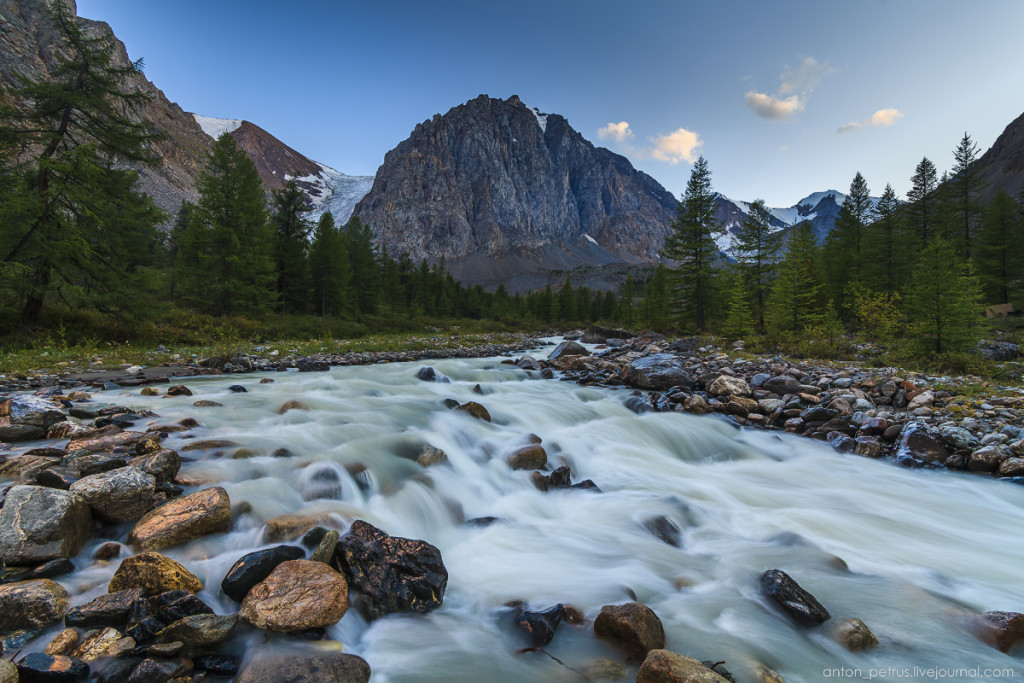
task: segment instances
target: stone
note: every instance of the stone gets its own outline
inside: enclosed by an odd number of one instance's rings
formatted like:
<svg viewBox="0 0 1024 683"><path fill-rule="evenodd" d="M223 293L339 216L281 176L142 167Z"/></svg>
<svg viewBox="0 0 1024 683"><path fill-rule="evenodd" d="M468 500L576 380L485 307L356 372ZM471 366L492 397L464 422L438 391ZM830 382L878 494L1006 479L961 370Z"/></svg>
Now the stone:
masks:
<svg viewBox="0 0 1024 683"><path fill-rule="evenodd" d="M303 549L297 546L281 545L276 547L252 552L243 556L230 567L221 584L221 589L228 597L237 602L241 602L253 587L268 577L277 566L287 561L305 558L305 553Z"/></svg>
<svg viewBox="0 0 1024 683"><path fill-rule="evenodd" d="M658 516L647 519L642 523L643 527L654 536L666 544L676 547L681 547L681 532L679 527L671 520L663 515Z"/></svg>
<svg viewBox="0 0 1024 683"><path fill-rule="evenodd" d="M492 421L489 413L485 407L478 403L474 402L468 402L458 406L454 409L459 412L463 412L468 414L475 418L488 422Z"/></svg>
<svg viewBox="0 0 1024 683"><path fill-rule="evenodd" d="M165 683L172 680L184 678L192 671L191 663L185 659L157 660L150 657L141 662L131 671L131 675L127 678L127 683Z"/></svg>
<svg viewBox="0 0 1024 683"><path fill-rule="evenodd" d="M44 487L19 485L8 490L0 514L0 560L8 564L19 565L30 565L55 559L73 557L92 536L94 529L92 514L85 500L71 492Z"/></svg>
<svg viewBox="0 0 1024 683"><path fill-rule="evenodd" d="M12 662L5 660L0 660L0 683L19 683L19 674L18 667Z"/></svg>
<svg viewBox="0 0 1024 683"><path fill-rule="evenodd" d="M94 453L101 452L110 452L116 447L127 447L141 441L147 440L152 436L143 432L125 431L100 436L77 439L69 442L65 448L68 453L77 450L87 450Z"/></svg>
<svg viewBox="0 0 1024 683"><path fill-rule="evenodd" d="M157 452L133 458L127 464L155 477L158 484L173 482L180 470L181 460L177 452L170 449L162 449Z"/></svg>
<svg viewBox="0 0 1024 683"><path fill-rule="evenodd" d="M222 487L212 487L171 501L153 510L140 519L128 536L126 543L141 550L158 550L182 544L205 535L229 531L231 524L231 507L227 492Z"/></svg>
<svg viewBox="0 0 1024 683"><path fill-rule="evenodd" d="M694 394L695 395L688 396L683 402L683 408L688 412L696 414L706 414L711 411L711 407L705 398L702 396Z"/></svg>
<svg viewBox="0 0 1024 683"><path fill-rule="evenodd" d="M656 614L647 606L636 602L622 604L603 606L599 615L594 623L594 631L597 636L611 642L622 649L631 657L637 660L643 660L650 651L665 648L665 635L662 623Z"/></svg>
<svg viewBox="0 0 1024 683"><path fill-rule="evenodd" d="M548 359L550 361L570 356L588 356L592 354L583 346L575 341L565 341L561 343L549 354Z"/></svg>
<svg viewBox="0 0 1024 683"><path fill-rule="evenodd" d="M774 569L765 572L760 576L759 583L761 594L797 623L806 626L820 625L832 617L829 613L809 592L800 587L798 583L782 570Z"/></svg>
<svg viewBox="0 0 1024 683"><path fill-rule="evenodd" d="M339 541L336 557L350 587L354 591L358 607L369 620L397 612L410 612L425 613L441 605L447 585L448 573L443 563L440 551L434 546L424 541L390 536L365 521L355 520L348 534Z"/></svg>
<svg viewBox="0 0 1024 683"><path fill-rule="evenodd" d="M184 385L173 385L167 388L166 395L169 396L192 396L193 392L189 388Z"/></svg>
<svg viewBox="0 0 1024 683"><path fill-rule="evenodd" d="M709 393L719 396L730 396L749 397L752 391L746 381L739 377L734 377L723 374L715 378L708 386Z"/></svg>
<svg viewBox="0 0 1024 683"><path fill-rule="evenodd" d="M195 407L221 407L224 405L217 401L206 399L203 399L195 401L191 404Z"/></svg>
<svg viewBox="0 0 1024 683"><path fill-rule="evenodd" d="M936 432L925 423L916 421L907 423L900 433L896 458L898 464L912 467L943 462L949 456L949 451L943 443Z"/></svg>
<svg viewBox="0 0 1024 683"><path fill-rule="evenodd" d="M51 655L40 653L31 653L17 663L21 683L72 683L84 680L88 678L90 671L88 664L79 660L65 656Z"/></svg>
<svg viewBox="0 0 1024 683"><path fill-rule="evenodd" d="M442 450L425 444L417 456L416 462L423 467L429 467L438 465L448 460L448 455Z"/></svg>
<svg viewBox="0 0 1024 683"><path fill-rule="evenodd" d="M184 452L198 450L209 450L225 448L232 448L240 445L235 442L229 440L217 439L212 439L208 440L201 440L192 442L187 444L180 449Z"/></svg>
<svg viewBox="0 0 1024 683"><path fill-rule="evenodd" d="M1009 612L991 611L983 614L977 630L979 639L1000 650L1007 653L1018 643L1024 639L1024 614Z"/></svg>
<svg viewBox="0 0 1024 683"><path fill-rule="evenodd" d="M1007 459L1009 455L1005 449L1000 445L996 444L990 444L972 452L967 462L967 469L971 471L980 472L994 472L998 471L1003 461Z"/></svg>
<svg viewBox="0 0 1024 683"><path fill-rule="evenodd" d="M20 442L45 439L47 435L47 430L37 426L27 425L9 424L11 425L0 425L0 442Z"/></svg>
<svg viewBox="0 0 1024 683"><path fill-rule="evenodd" d="M143 597L143 589L133 588L114 592L102 595L87 603L70 609L65 617L65 624L70 627L91 628L108 626L123 629L127 626L130 611L133 603Z"/></svg>
<svg viewBox="0 0 1024 683"><path fill-rule="evenodd" d="M292 410L297 410L308 411L309 407L300 401L296 400L290 400L281 405L277 412L282 415Z"/></svg>
<svg viewBox="0 0 1024 683"><path fill-rule="evenodd" d="M531 470L543 468L547 463L547 454L543 446L532 444L519 448L507 457L507 462L512 469L521 470Z"/></svg>
<svg viewBox="0 0 1024 683"><path fill-rule="evenodd" d="M582 668L582 673L586 681L618 681L624 678L626 674L625 669L617 663L608 659L603 658L590 661Z"/></svg>
<svg viewBox="0 0 1024 683"><path fill-rule="evenodd" d="M542 370L540 364L532 356L524 355L515 363L518 367L525 370L536 371Z"/></svg>
<svg viewBox="0 0 1024 683"><path fill-rule="evenodd" d="M68 605L69 599L67 591L59 584L49 579L39 579L0 585L0 633L22 629L40 628L57 622L63 617Z"/></svg>
<svg viewBox="0 0 1024 683"><path fill-rule="evenodd" d="M126 467L82 478L70 486L70 491L82 497L90 507L94 515L105 522L118 523L137 520L143 515L150 504L156 488L156 478L135 467Z"/></svg>
<svg viewBox="0 0 1024 683"><path fill-rule="evenodd" d="M9 414L11 425L26 425L40 428L44 430L59 422L67 421L67 417L55 405L52 401L28 394L14 395L9 401Z"/></svg>
<svg viewBox="0 0 1024 683"><path fill-rule="evenodd" d="M72 628L66 628L53 638L44 650L44 654L53 655L67 655L73 651L78 645L80 641L80 637L77 631Z"/></svg>
<svg viewBox="0 0 1024 683"><path fill-rule="evenodd" d="M415 373L415 378L421 381L428 382L438 382L443 380L432 366L423 366Z"/></svg>
<svg viewBox="0 0 1024 683"><path fill-rule="evenodd" d="M787 394L798 394L801 390L801 385L799 380L789 375L780 375L771 378L764 382L762 386L765 389L781 396Z"/></svg>
<svg viewBox="0 0 1024 683"><path fill-rule="evenodd" d="M695 385L693 378L685 371L683 363L676 355L665 353L660 353L639 358L630 363L628 375L630 384L636 388L662 391L678 386L688 391L693 389Z"/></svg>
<svg viewBox="0 0 1024 683"><path fill-rule="evenodd" d="M935 396L933 392L928 390L922 392L909 401L906 410L911 412L923 407L930 407L935 400Z"/></svg>
<svg viewBox="0 0 1024 683"><path fill-rule="evenodd" d="M269 576L251 589L241 603L240 618L260 629L283 632L301 631L329 626L337 623L348 610L348 585L344 577L326 564L307 560L289 560L275 567Z"/></svg>
<svg viewBox="0 0 1024 683"><path fill-rule="evenodd" d="M87 635L71 656L85 662L92 662L103 657L116 657L135 648L135 641L131 638L126 637L116 629L110 627L96 630Z"/></svg>
<svg viewBox="0 0 1024 683"><path fill-rule="evenodd" d="M727 679L710 669L698 660L663 649L653 649L646 656L637 674L636 683L729 683Z"/></svg>
<svg viewBox="0 0 1024 683"><path fill-rule="evenodd" d="M266 521L265 526L265 538L267 542L274 543L293 540L300 537L315 527L322 525L336 525L337 523L330 512L306 513L299 512L276 516Z"/></svg>
<svg viewBox="0 0 1024 683"><path fill-rule="evenodd" d="M873 648L878 645L879 641L862 620L855 618L848 618L837 621L831 629L831 634L834 640L851 652L858 652Z"/></svg>
<svg viewBox="0 0 1024 683"><path fill-rule="evenodd" d="M234 683L267 683L273 681L301 681L305 683L369 683L371 670L367 662L358 656L333 651L309 649L305 650L290 649L283 651L258 651L245 662Z"/></svg>
<svg viewBox="0 0 1024 683"><path fill-rule="evenodd" d="M107 590L112 593L119 591L140 588L144 595L157 595L168 591L183 590L193 593L201 591L203 586L200 580L179 563L156 552L145 552L124 559L112 578Z"/></svg>
<svg viewBox="0 0 1024 683"><path fill-rule="evenodd" d="M0 465L0 478L28 479L36 477L45 470L56 466L56 462L52 458L41 456L36 456L25 454L14 458Z"/></svg>
<svg viewBox="0 0 1024 683"><path fill-rule="evenodd" d="M199 654L213 650L221 643L228 639L239 619L239 615L230 615L224 616L212 614L198 614L179 619L157 633L154 638L157 643L166 643L180 642L183 646L180 655L191 658Z"/></svg>
<svg viewBox="0 0 1024 683"><path fill-rule="evenodd" d="M528 635L533 647L542 647L550 643L565 614L563 605L559 604L544 611L533 611L521 610L517 619L517 626Z"/></svg>
<svg viewBox="0 0 1024 683"><path fill-rule="evenodd" d="M1006 477L1024 477L1024 458L1020 457L1012 457L1004 460L999 464L999 475Z"/></svg>
<svg viewBox="0 0 1024 683"><path fill-rule="evenodd" d="M726 409L731 413L745 418L749 414L756 413L759 407L758 402L754 399L736 396L731 396Z"/></svg>
<svg viewBox="0 0 1024 683"><path fill-rule="evenodd" d="M237 675L239 671L239 659L235 657L227 655L213 655L207 654L195 658L194 664L197 671L204 672L210 676L229 677L233 677Z"/></svg>

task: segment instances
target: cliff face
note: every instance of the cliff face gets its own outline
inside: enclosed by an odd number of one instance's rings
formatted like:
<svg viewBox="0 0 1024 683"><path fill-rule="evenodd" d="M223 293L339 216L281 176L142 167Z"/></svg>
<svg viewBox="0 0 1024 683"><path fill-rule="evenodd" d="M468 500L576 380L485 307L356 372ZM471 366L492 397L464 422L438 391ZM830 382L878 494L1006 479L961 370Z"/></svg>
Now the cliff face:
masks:
<svg viewBox="0 0 1024 683"><path fill-rule="evenodd" d="M590 144L560 116L539 114L514 96L505 101L481 96L417 126L410 137L387 154L368 195L357 205L354 213L373 228L375 235L393 252L436 260L443 256L454 274L465 282L492 284L533 273L584 266L654 262L675 212L675 199L649 176L635 170L626 158Z"/></svg>
<svg viewBox="0 0 1024 683"><path fill-rule="evenodd" d="M1024 113L1007 126L988 151L980 157L978 163L981 174L987 184L984 193L985 199L991 199L999 189L1004 189L1012 195L1016 195L1024 189Z"/></svg>

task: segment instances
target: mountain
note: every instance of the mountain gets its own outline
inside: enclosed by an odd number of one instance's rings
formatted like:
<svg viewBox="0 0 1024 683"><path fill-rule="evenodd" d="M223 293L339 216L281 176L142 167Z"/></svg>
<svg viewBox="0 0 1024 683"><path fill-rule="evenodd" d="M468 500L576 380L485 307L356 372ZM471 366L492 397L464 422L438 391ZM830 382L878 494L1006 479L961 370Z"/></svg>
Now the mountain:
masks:
<svg viewBox="0 0 1024 683"><path fill-rule="evenodd" d="M416 126L410 137L387 154L368 194L355 207L355 215L369 225L391 253L407 253L416 258L445 259L451 273L464 282L491 285L502 282L517 290L548 283L548 271L618 264L654 263L675 213L676 201L656 180L634 168L625 157L588 143L562 116L542 113L525 105L516 95L504 100L481 96Z"/></svg>
<svg viewBox="0 0 1024 683"><path fill-rule="evenodd" d="M1024 113L1007 126L990 148L978 159L978 166L982 177L987 184L984 193L985 199L989 199L1000 189L1004 189L1012 195L1016 195L1024 189Z"/></svg>

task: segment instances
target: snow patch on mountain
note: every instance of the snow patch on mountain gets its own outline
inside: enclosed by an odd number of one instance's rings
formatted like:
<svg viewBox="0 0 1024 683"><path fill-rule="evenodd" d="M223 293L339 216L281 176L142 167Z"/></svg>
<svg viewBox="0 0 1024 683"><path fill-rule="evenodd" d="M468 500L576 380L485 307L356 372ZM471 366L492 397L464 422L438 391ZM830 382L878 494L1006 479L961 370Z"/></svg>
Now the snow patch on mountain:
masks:
<svg viewBox="0 0 1024 683"><path fill-rule="evenodd" d="M534 114L542 131L542 132L546 133L547 114L542 114L538 109L534 107L529 107L530 111Z"/></svg>
<svg viewBox="0 0 1024 683"><path fill-rule="evenodd" d="M195 120L205 133L215 140L225 133L230 133L238 129L242 125L242 120L216 118L203 116L198 114L192 114Z"/></svg>
<svg viewBox="0 0 1024 683"><path fill-rule="evenodd" d="M342 173L317 161L322 170L318 175L295 179L298 183L303 184L312 204L309 217L317 221L321 215L328 211L333 215L336 223L341 226L349 220L357 203L368 194L376 176L353 176Z"/></svg>

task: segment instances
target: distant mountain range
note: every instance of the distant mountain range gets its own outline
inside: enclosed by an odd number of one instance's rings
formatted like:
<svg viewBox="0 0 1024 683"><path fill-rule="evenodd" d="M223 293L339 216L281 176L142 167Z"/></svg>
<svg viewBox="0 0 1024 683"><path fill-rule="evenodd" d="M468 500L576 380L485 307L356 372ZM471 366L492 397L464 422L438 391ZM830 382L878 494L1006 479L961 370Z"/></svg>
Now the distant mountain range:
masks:
<svg viewBox="0 0 1024 683"><path fill-rule="evenodd" d="M435 261L443 257L452 273L465 283L504 284L520 292L564 279L565 271L574 271L579 281L601 288L612 287L626 269L655 262L676 213L677 199L650 176L634 168L627 158L590 143L559 114L544 114L513 96L504 100L481 96L417 125L409 137L388 153L375 176L351 176L316 162L249 121L189 115L140 74L132 85L152 95L153 100L136 115L166 135L157 146L165 161L158 169L141 169L141 186L161 208L173 213L184 200L196 200L195 181L214 140L220 134L229 133L254 162L267 188L276 189L293 177L305 191L313 218L328 210L342 223L354 214L367 223L390 252ZM41 79L54 64L55 32L46 10L48 0L0 0L0 83L11 88L20 76ZM1024 182L1024 118L1013 121L979 161L989 196L1001 187L1016 193ZM772 208L773 224L782 230L808 219L820 241L831 231L845 195L835 189L812 193L790 208ZM728 256L735 232L749 211L749 203L718 195L718 217L726 231L718 246ZM79 19L89 34L112 34L106 23ZM129 63L123 44L118 43L117 63Z"/></svg>

